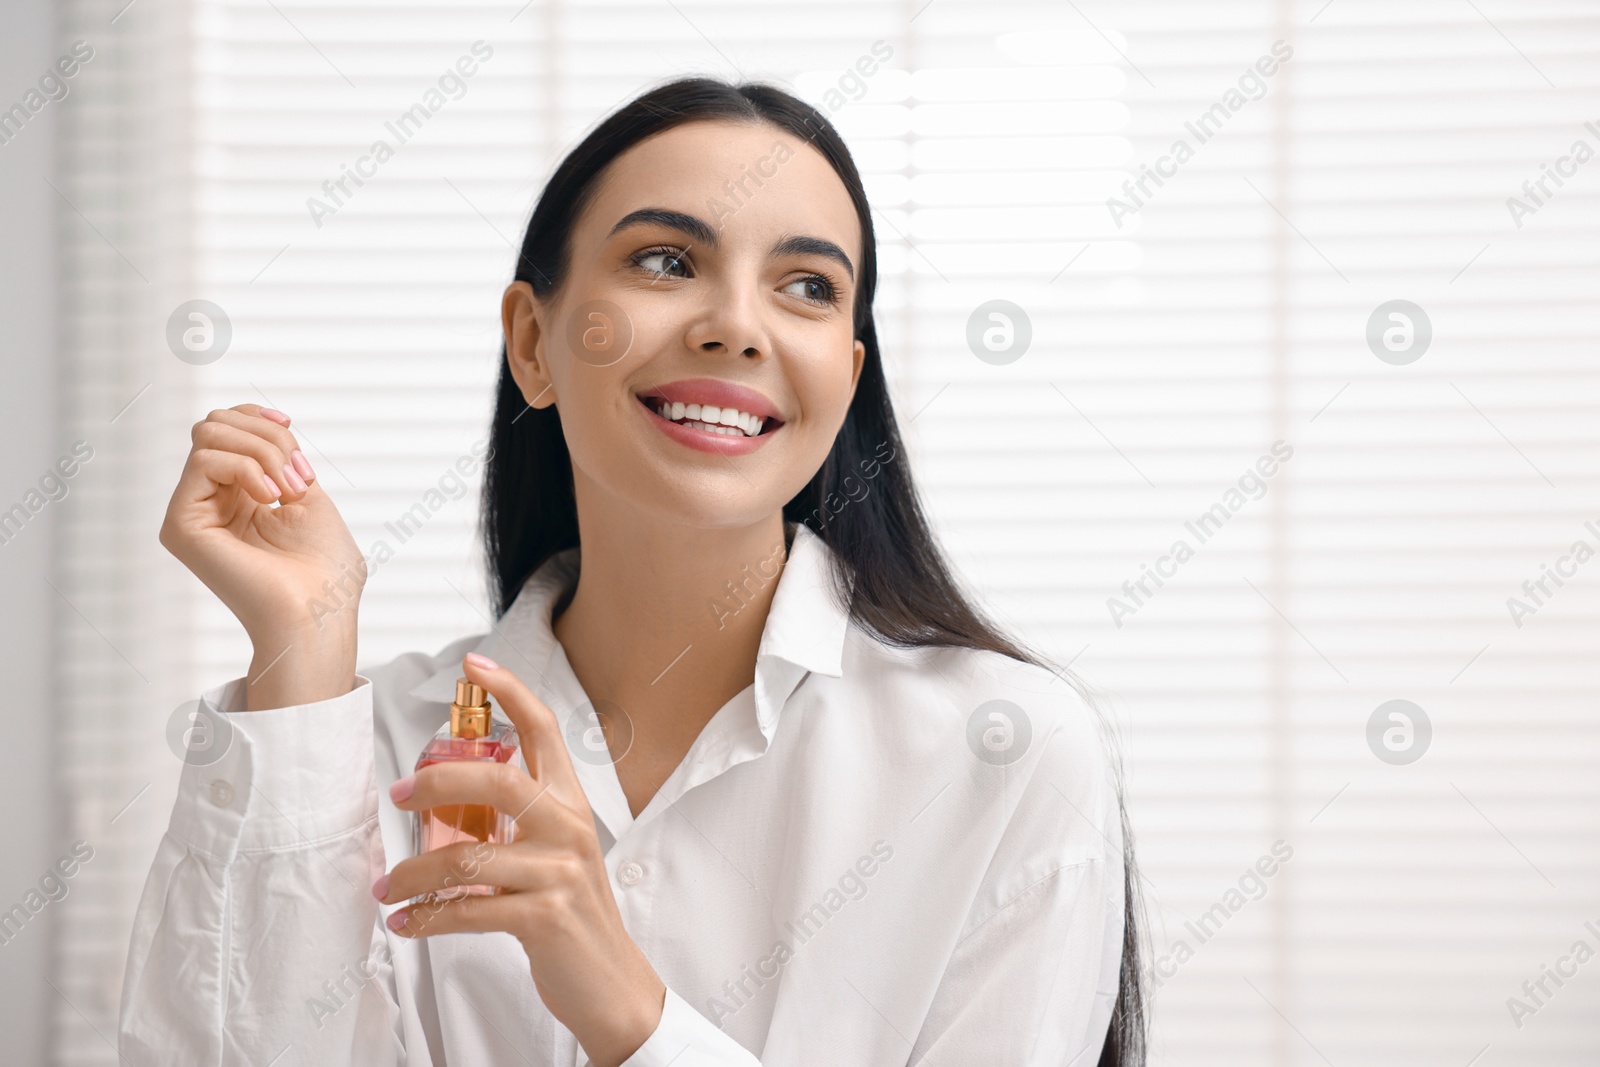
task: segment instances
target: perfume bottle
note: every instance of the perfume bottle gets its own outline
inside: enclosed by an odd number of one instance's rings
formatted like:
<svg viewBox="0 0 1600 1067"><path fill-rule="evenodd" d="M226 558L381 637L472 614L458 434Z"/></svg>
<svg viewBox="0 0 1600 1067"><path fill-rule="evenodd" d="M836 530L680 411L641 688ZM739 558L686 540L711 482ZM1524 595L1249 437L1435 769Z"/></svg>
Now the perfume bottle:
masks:
<svg viewBox="0 0 1600 1067"><path fill-rule="evenodd" d="M436 763L451 761L492 761L506 763L516 759L519 741L515 727L492 720L486 690L462 677L457 680L455 700L451 705L449 722L443 725L418 758L415 771ZM454 804L436 806L414 814L414 853L419 854L460 842L510 843L515 837L516 824L511 817L485 804ZM454 885L431 893L427 899L446 900L468 895L491 895L495 887L482 885Z"/></svg>

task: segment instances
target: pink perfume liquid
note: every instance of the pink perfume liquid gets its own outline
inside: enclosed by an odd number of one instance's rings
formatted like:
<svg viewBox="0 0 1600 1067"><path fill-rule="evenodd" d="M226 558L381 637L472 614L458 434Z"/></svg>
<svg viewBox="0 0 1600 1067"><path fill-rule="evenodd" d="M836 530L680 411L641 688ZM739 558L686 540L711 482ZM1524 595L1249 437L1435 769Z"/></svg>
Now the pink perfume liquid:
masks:
<svg viewBox="0 0 1600 1067"><path fill-rule="evenodd" d="M516 759L519 741L515 727L491 720L484 690L461 679L458 683L458 699L452 706L452 722L445 724L425 748L416 763L416 770L441 762L474 761L507 763ZM414 824L414 851L418 854L458 843L508 844L515 839L516 825L511 816L484 804L453 804L438 806L416 813ZM453 872L458 882L418 899L448 900L470 895L491 895L496 891L494 886L464 884L476 873L471 868Z"/></svg>

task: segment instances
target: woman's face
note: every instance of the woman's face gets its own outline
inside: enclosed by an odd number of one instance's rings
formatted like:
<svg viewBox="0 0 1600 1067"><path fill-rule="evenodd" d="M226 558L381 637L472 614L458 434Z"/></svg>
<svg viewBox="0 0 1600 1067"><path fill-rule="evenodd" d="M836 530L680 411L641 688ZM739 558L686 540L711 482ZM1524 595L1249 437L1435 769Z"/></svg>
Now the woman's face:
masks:
<svg viewBox="0 0 1600 1067"><path fill-rule="evenodd" d="M558 405L581 503L586 491L673 521L700 527L748 525L772 515L811 479L828 454L853 395L865 352L851 323L863 237L846 188L822 155L800 139L767 124L699 121L653 136L620 155L602 175L571 235L568 276L547 304L525 282L514 282L505 293L503 311L511 368L526 401L536 407Z"/></svg>

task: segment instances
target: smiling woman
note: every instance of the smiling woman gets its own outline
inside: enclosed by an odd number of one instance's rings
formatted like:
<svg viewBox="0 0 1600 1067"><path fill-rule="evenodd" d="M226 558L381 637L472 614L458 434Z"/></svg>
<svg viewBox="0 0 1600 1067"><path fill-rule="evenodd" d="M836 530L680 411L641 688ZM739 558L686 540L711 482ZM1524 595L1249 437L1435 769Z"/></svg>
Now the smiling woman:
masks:
<svg viewBox="0 0 1600 1067"><path fill-rule="evenodd" d="M496 622L436 652L357 669L354 610L313 634L301 606L332 575L363 572L358 551L280 412L247 403L202 419L160 537L242 620L256 651L248 674L205 694L235 743L186 763L177 804L140 904L124 988L119 1048L128 1063L293 1061L322 1064L628 1064L974 1063L1135 1065L1144 1062L1136 883L1113 746L1094 710L1060 671L999 631L961 591L919 506L885 382L872 310L878 267L870 210L849 150L817 111L774 87L688 79L645 93L602 122L555 170L534 212L501 310L505 341L484 486L483 526ZM778 154L730 214L705 210L735 174ZM443 845L418 854L413 820L463 814Z"/></svg>

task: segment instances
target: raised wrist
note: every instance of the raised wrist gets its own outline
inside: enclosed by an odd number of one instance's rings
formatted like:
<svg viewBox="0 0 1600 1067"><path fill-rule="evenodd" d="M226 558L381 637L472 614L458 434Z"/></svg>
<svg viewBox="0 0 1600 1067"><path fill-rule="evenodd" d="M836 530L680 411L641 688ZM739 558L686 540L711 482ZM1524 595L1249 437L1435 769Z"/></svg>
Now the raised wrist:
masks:
<svg viewBox="0 0 1600 1067"><path fill-rule="evenodd" d="M318 634L302 632L253 641L254 653L245 676L244 706L247 711L264 710L317 702L346 694L354 688L357 654L354 634Z"/></svg>

